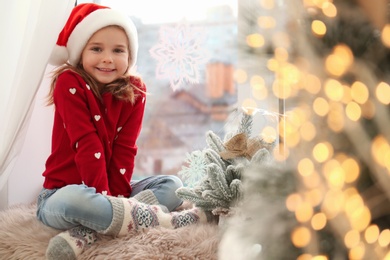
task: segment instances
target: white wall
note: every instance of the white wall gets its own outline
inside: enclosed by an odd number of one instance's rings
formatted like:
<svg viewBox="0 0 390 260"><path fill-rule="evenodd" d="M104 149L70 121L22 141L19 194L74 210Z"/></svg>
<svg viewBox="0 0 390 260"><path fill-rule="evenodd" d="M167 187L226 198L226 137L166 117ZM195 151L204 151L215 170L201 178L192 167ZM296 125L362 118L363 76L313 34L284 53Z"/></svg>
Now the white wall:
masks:
<svg viewBox="0 0 390 260"><path fill-rule="evenodd" d="M47 156L49 155L51 146L51 134L53 119L54 106L45 106L46 98L49 88L50 81L48 73L52 68L48 67L37 94L31 118L23 146L18 158L15 166L8 180L8 187L4 193L8 198L8 206L21 203L29 203L35 201L39 192L42 187L43 179L42 174Z"/></svg>

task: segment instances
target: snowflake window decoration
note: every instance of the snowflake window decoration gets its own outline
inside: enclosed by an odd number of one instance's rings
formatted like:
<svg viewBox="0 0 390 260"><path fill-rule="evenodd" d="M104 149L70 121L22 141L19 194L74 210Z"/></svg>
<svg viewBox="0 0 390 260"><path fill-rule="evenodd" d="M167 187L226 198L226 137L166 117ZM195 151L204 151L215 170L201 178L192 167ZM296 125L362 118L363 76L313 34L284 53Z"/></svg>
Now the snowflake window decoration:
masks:
<svg viewBox="0 0 390 260"><path fill-rule="evenodd" d="M178 173L182 178L184 183L189 187L194 187L206 174L206 162L203 153L200 151L193 151L191 154L189 153L186 154L186 158L185 163L189 166L183 166L181 171Z"/></svg>
<svg viewBox="0 0 390 260"><path fill-rule="evenodd" d="M200 65L206 63L209 55L207 49L203 48L202 45L205 41L206 35L203 28L199 27L192 27L187 24L182 22L175 27L163 26L160 29L160 38L158 43L153 47L149 51L152 57L158 61L156 72L156 77L160 79L165 78L169 78L171 88L175 91L180 88L185 81L189 83L199 83L200 74L199 69Z"/></svg>

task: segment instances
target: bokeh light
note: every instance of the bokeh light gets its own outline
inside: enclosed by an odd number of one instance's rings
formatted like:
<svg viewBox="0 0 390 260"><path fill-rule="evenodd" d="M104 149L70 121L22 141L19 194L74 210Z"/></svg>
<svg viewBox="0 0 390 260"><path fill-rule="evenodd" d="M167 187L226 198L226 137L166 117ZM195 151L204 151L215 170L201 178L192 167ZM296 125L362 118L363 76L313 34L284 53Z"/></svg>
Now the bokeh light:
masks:
<svg viewBox="0 0 390 260"><path fill-rule="evenodd" d="M319 230L323 229L326 225L327 223L327 219L325 214L323 213L316 213L311 220L311 225L314 230Z"/></svg>
<svg viewBox="0 0 390 260"><path fill-rule="evenodd" d="M348 118L353 121L358 121L361 117L362 113L361 108L357 103L353 102L349 102L346 107L346 111L345 111Z"/></svg>
<svg viewBox="0 0 390 260"><path fill-rule="evenodd" d="M301 226L296 228L292 231L291 238L292 242L296 247L301 248L306 246L310 243L311 237L311 233L309 229L305 227Z"/></svg>
<svg viewBox="0 0 390 260"><path fill-rule="evenodd" d="M324 116L328 114L329 110L329 104L325 99L321 97L317 97L314 101L313 104L313 108L315 113L320 116Z"/></svg>
<svg viewBox="0 0 390 260"><path fill-rule="evenodd" d="M353 229L346 233L346 234L344 238L344 242L347 248L353 248L359 245L360 241L360 234L358 230L355 230Z"/></svg>
<svg viewBox="0 0 390 260"><path fill-rule="evenodd" d="M333 154L333 149L332 145L328 142L323 142L316 144L313 149L313 156L316 161L320 162L324 162L330 158Z"/></svg>
<svg viewBox="0 0 390 260"><path fill-rule="evenodd" d="M390 47L390 24L386 24L383 28L381 33L381 37L382 41L385 46Z"/></svg>
<svg viewBox="0 0 390 260"><path fill-rule="evenodd" d="M376 242L378 240L380 232L379 227L376 225L371 225L365 230L364 234L365 240L368 242L366 243L372 244Z"/></svg>
<svg viewBox="0 0 390 260"><path fill-rule="evenodd" d="M324 87L325 91L325 93L329 99L335 101L339 101L343 98L344 92L344 88L342 84L338 81L333 79L328 79L325 83Z"/></svg>
<svg viewBox="0 0 390 260"><path fill-rule="evenodd" d="M270 29L275 27L276 25L276 21L274 17L270 16L262 16L258 18L257 23L260 28L266 29Z"/></svg>
<svg viewBox="0 0 390 260"><path fill-rule="evenodd" d="M316 35L321 37L325 35L327 30L326 27L325 23L319 20L315 20L312 22L311 29L312 27L312 32Z"/></svg>
<svg viewBox="0 0 390 260"><path fill-rule="evenodd" d="M253 48L259 48L263 46L264 46L265 42L264 36L260 34L256 33L255 33L247 36L246 40L248 45L249 46Z"/></svg>
<svg viewBox="0 0 390 260"><path fill-rule="evenodd" d="M378 241L379 245L382 247L386 247L390 245L390 230L388 229L386 229L382 231L379 236Z"/></svg>
<svg viewBox="0 0 390 260"><path fill-rule="evenodd" d="M332 53L326 58L325 63L325 67L328 72L332 75L338 77L339 77L344 74L354 61L354 57L352 52L348 46L344 44L339 44L334 47Z"/></svg>
<svg viewBox="0 0 390 260"><path fill-rule="evenodd" d="M301 203L300 203L296 209L295 212L295 214L297 221L302 223L310 221L313 215L313 208L309 202L305 201Z"/></svg>
<svg viewBox="0 0 390 260"><path fill-rule="evenodd" d="M352 84L351 89L351 96L357 103L362 104L366 103L369 97L369 93L368 89L366 85L359 81L356 81Z"/></svg>
<svg viewBox="0 0 390 260"><path fill-rule="evenodd" d="M375 91L377 99L382 103L386 105L390 104L390 87L387 83L383 82L380 82L377 86Z"/></svg>
<svg viewBox="0 0 390 260"><path fill-rule="evenodd" d="M336 17L337 15L337 9L335 5L331 2L324 2L321 7L323 14L331 18Z"/></svg>

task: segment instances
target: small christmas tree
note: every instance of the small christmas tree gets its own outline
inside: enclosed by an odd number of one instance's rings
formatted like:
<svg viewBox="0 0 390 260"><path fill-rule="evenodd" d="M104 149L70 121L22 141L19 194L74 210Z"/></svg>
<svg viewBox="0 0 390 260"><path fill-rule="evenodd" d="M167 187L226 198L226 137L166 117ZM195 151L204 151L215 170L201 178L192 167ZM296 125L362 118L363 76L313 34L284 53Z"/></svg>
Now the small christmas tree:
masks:
<svg viewBox="0 0 390 260"><path fill-rule="evenodd" d="M275 143L267 143L259 136L251 138L253 120L253 116L243 112L237 131L226 134L224 141L212 131L207 132L206 137L207 147L201 151L199 150L193 152L187 156L187 161L188 166L183 167L179 174L186 180L195 180L195 183L190 183L185 187L180 188L176 192L177 196L183 199L193 202L196 206L208 211L212 211L215 215L228 214L241 202L243 195L242 181L244 169L250 165L257 165L265 164L271 160L271 153Z"/></svg>

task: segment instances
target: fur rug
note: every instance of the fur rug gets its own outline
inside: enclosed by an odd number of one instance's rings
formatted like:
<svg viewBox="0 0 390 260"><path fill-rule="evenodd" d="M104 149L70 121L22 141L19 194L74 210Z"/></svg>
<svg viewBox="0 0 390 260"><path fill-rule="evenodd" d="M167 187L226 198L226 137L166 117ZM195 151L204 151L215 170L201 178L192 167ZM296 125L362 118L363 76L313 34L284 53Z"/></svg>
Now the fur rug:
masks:
<svg viewBox="0 0 390 260"><path fill-rule="evenodd" d="M134 233L122 238L113 238L105 236L99 236L98 241L85 250L79 260L89 259L101 260L106 259L132 259L147 260L162 259L166 260L171 259L206 259L208 260L217 259L218 244L220 239L218 226L205 224L200 224L172 230L160 227L141 232ZM29 205L17 205L0 212L0 259L14 260L35 259L44 259L46 248L51 237L55 236L60 231L47 227L41 223L35 218L36 204Z"/></svg>

